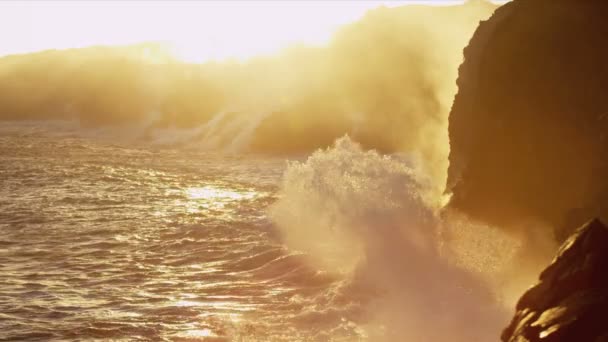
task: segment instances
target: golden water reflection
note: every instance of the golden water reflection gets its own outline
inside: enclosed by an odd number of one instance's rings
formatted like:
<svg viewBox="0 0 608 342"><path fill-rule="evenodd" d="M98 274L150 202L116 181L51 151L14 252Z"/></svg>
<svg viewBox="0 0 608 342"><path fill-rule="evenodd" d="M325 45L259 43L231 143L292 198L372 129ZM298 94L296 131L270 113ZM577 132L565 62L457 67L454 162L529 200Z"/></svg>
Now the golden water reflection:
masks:
<svg viewBox="0 0 608 342"><path fill-rule="evenodd" d="M205 186L203 187L191 187L186 189L185 191L188 197L193 200L197 200L214 201L225 202L242 200L251 199L255 198L258 193L255 191L246 190L242 191L235 190L216 187L214 186Z"/></svg>
<svg viewBox="0 0 608 342"><path fill-rule="evenodd" d="M204 186L188 187L180 191L182 199L176 200L174 204L179 207L185 208L187 212L192 214L207 211L226 211L230 209L230 206L242 201L252 200L264 194L248 188L236 189L213 185Z"/></svg>
<svg viewBox="0 0 608 342"><path fill-rule="evenodd" d="M203 312L198 317L199 322L179 333L176 337L192 340L219 340L224 341L225 332L222 327L215 327L213 323L219 316L224 324L237 324L242 320L241 316L248 313L254 312L258 309L258 305L242 301L239 296L221 295L202 297L193 293L183 293L171 299L172 305L183 309L196 308ZM174 201L175 205L195 217L204 216L209 212L213 212L213 217L237 217L236 211L241 206L243 201L250 201L268 195L248 187L241 187L227 186L220 184L208 184L206 185L185 187L179 190L171 190L170 194L179 198ZM200 268L199 274L206 273L214 273L219 271L214 262L210 262L203 265L190 265L194 268ZM218 282L193 284L191 289L201 289L206 287L217 288L225 284Z"/></svg>
<svg viewBox="0 0 608 342"><path fill-rule="evenodd" d="M216 332L209 328L197 327L193 327L192 329L188 329L179 333L175 337L177 338L176 341L229 341L223 338L220 338Z"/></svg>

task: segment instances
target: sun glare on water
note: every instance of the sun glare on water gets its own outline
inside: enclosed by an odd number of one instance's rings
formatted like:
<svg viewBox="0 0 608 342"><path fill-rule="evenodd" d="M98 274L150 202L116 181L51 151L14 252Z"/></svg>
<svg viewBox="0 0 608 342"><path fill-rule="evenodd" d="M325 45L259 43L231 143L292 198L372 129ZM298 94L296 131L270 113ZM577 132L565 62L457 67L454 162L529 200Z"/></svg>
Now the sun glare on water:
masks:
<svg viewBox="0 0 608 342"><path fill-rule="evenodd" d="M194 187L186 189L186 192L189 198L193 200L221 201L236 201L246 199L250 199L256 196L256 192L246 191L242 192L219 188L211 186L207 186L203 187Z"/></svg>
<svg viewBox="0 0 608 342"><path fill-rule="evenodd" d="M177 201L175 204L186 209L189 213L198 213L211 210L214 211L227 211L231 206L243 201L251 200L262 195L258 192L246 189L231 189L208 185L210 186L192 187L184 189L185 198Z"/></svg>

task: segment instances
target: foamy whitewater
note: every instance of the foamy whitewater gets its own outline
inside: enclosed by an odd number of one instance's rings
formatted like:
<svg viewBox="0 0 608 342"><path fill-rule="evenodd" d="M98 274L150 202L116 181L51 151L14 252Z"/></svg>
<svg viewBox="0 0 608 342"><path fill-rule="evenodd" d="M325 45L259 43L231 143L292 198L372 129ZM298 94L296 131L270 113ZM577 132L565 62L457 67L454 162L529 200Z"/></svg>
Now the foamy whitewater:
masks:
<svg viewBox="0 0 608 342"><path fill-rule="evenodd" d="M522 244L492 228L469 222L464 216L442 209L441 187L423 173L424 167L414 155L386 155L364 150L347 137L339 139L333 147L305 156L280 157L249 154L211 153L204 150L163 147L146 141L137 143L80 134L80 129L60 130L51 123L1 123L0 132L0 340L60 340L281 341L480 341L496 341L514 303L507 297L509 269Z"/></svg>

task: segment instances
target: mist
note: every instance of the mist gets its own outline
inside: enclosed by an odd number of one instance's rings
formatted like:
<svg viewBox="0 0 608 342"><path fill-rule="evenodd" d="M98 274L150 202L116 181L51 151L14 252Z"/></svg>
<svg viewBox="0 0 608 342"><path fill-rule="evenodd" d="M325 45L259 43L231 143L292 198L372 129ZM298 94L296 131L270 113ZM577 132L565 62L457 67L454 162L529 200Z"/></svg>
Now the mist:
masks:
<svg viewBox="0 0 608 342"><path fill-rule="evenodd" d="M302 334L320 330L312 339L329 340L331 336L356 336L369 341L428 341L485 342L495 340L508 321L518 296L533 282L556 248L545 221L517 217L511 225L498 226L479 221L453 205L446 190L450 150L448 124L464 50L480 21L488 18L498 6L485 1L470 1L463 5L383 7L368 12L361 20L342 27L325 47L294 45L275 55L197 64L179 61L165 45L153 42L124 46L100 46L67 50L54 50L0 58L0 120L13 122L0 128L15 151L21 151L22 141L36 140L34 161L52 157L54 138L69 156L84 156L57 179L82 166L87 187L73 187L71 181L64 181L69 191L83 191L86 196L124 191L125 201L140 202L138 216L116 217L117 222L152 222L146 229L166 228L152 251L176 253L153 258L141 284L161 269L188 264L194 273L178 269L162 275L172 279L187 275L180 286L163 278L158 291L175 290L171 297L154 297L149 322L155 322L157 298L166 301L167 312L188 315L198 323L207 312L235 304L234 317L251 309L250 323L229 320L246 337L250 326L263 331L268 317L282 322L268 336L279 332L282 339L295 339L290 333L304 326ZM234 337L213 323L198 330L213 338ZM111 138L103 148L71 138L80 134L97 139ZM36 141L44 130L65 131L67 140L60 135ZM80 202L65 194L65 200L80 219ZM124 268L133 265L130 247L125 249ZM130 234L137 230L123 223L118 228ZM169 263L177 254L187 259ZM145 155L145 163L136 164L139 155ZM150 240L141 240L147 254ZM115 166L105 167L116 155ZM108 216L118 213L108 206ZM495 206L484 196L484 205ZM52 187L59 181L49 177ZM214 298L218 306L205 302Z"/></svg>
<svg viewBox="0 0 608 342"><path fill-rule="evenodd" d="M442 205L442 199L436 197L431 179L425 174L418 161L406 157L386 156L373 151L367 151L347 137L342 137L331 148L317 151L304 161L291 163L285 173L277 201L268 211L289 249L305 253L318 269L337 275L342 279L328 297L317 301L328 301L335 310L330 312L315 311L304 313L308 320L331 321L343 319L364 327L366 337L374 341L491 341L506 324L517 297L533 282L540 267L545 264L554 247L545 237L537 236L537 240L546 242L542 250L532 236L514 236L501 229L472 220L465 215ZM534 243L537 249L529 250Z"/></svg>
<svg viewBox="0 0 608 342"><path fill-rule="evenodd" d="M274 56L252 58L244 62L232 61L191 64L178 62L162 44L148 43L133 46L88 48L50 51L0 58L0 118L6 120L56 119L75 120L85 127L128 125L137 126L141 139L153 140L167 130L198 128L199 134L193 134L190 141L180 140L180 144L218 149L280 153L306 153L329 145L338 137L348 134L364 146L386 152L417 153L439 185L445 182L449 145L447 135L447 117L456 88L457 69L462 60L462 52L479 21L488 17L497 6L487 2L471 2L464 5L448 6L406 6L394 8L383 7L370 11L359 21L342 27L326 47L293 46ZM229 120L222 120L219 115L230 115L230 128L224 127ZM241 137L238 143L231 140L235 135Z"/></svg>

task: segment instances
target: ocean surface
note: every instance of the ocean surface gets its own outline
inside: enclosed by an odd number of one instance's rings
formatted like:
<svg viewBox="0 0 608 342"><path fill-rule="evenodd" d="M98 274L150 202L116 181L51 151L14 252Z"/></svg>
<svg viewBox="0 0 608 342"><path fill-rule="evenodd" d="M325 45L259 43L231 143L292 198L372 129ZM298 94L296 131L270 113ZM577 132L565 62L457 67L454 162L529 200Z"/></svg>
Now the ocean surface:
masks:
<svg viewBox="0 0 608 342"><path fill-rule="evenodd" d="M0 340L12 341L85 340L144 341L485 341L494 340L508 316L481 280L447 259L439 247L437 229L442 224L423 199L425 179L417 176L406 159L363 150L347 138L340 139L332 149L315 152L312 156L282 156L213 152L186 146L161 145L129 138L128 134L116 137L73 129L60 129L51 123L0 123ZM499 250L490 244L486 250Z"/></svg>
<svg viewBox="0 0 608 342"><path fill-rule="evenodd" d="M41 136L37 131L13 131L0 136L0 340L96 339L133 340L197 340L288 340L313 338L325 329L340 326L341 322L327 322L329 327L312 324L300 315L305 307L313 304L314 297L331 285L332 279L302 263L300 255L285 248L266 216L266 208L274 201L278 182L286 165L284 158L226 155L203 152L139 147L133 148L76 137ZM357 333L346 325L341 336L352 337Z"/></svg>

